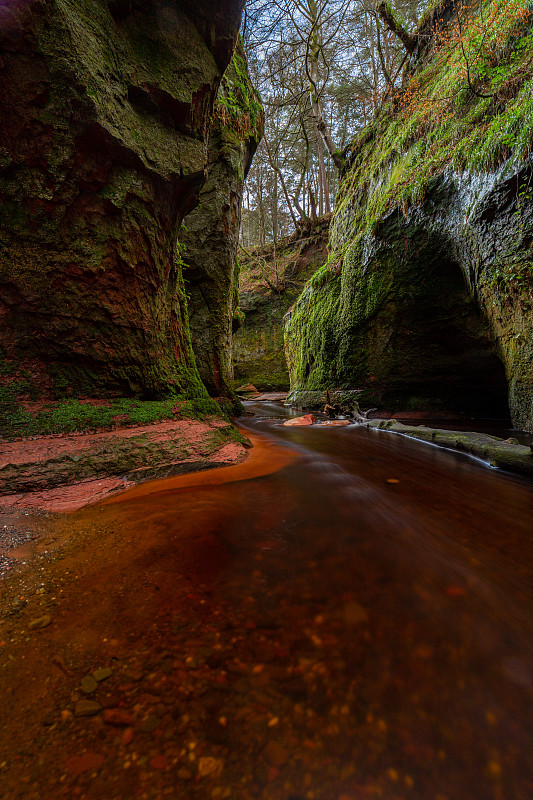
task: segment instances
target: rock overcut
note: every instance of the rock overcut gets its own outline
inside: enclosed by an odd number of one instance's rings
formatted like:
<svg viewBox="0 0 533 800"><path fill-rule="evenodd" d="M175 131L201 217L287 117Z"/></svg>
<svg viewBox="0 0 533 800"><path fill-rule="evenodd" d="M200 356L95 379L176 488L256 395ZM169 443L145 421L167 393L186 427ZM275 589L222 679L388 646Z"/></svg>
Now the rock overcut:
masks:
<svg viewBox="0 0 533 800"><path fill-rule="evenodd" d="M237 0L216 3L205 0L165 2L158 0L50 0L25 0L0 7L0 141L0 336L5 364L21 373L31 392L51 396L133 394L148 398L179 391L184 396L206 396L193 361L177 232L184 217L194 207L205 179L207 135L220 80L233 51L243 3Z"/></svg>

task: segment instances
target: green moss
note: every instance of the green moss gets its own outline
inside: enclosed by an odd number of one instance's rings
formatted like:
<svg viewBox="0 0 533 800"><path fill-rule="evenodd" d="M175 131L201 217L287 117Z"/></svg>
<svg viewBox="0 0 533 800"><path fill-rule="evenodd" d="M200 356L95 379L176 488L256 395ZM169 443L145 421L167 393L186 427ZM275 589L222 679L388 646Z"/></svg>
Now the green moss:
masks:
<svg viewBox="0 0 533 800"><path fill-rule="evenodd" d="M204 418L210 416L220 416L221 413L225 413L221 409L220 405L212 398L206 397L204 398L190 399L180 403L180 416L187 418Z"/></svg>
<svg viewBox="0 0 533 800"><path fill-rule="evenodd" d="M215 107L215 113L223 127L223 135L228 138L230 143L239 144L246 138L255 139L259 141L262 136L264 121L264 112L259 93L250 80L242 41L239 39L233 53L231 62L224 74L218 94Z"/></svg>
<svg viewBox="0 0 533 800"><path fill-rule="evenodd" d="M446 205L450 216L458 212L449 203L460 174L466 172L475 185L475 177L508 162L510 175L533 150L533 100L531 94L533 55L532 15L526 0L482 0L478 6L465 8L438 3L423 22L422 52L400 90L385 105L372 124L359 133L346 152L346 162L332 222L328 260L310 280L287 318L285 345L293 388L360 387L368 396L383 399L380 372L387 373L387 333L402 323L397 310L411 308L423 280L429 297L439 297L439 289L430 285L432 279L428 265L442 263L449 255L445 239L432 232L429 239L423 236L423 213L428 219ZM481 298L496 294L498 307L511 306L519 336L526 337L528 324L516 321L525 317L530 292L532 252L526 252L531 202L527 187L518 184L513 194L505 241L499 242L500 258L486 257L478 269L478 232L468 239L468 223L459 224L465 260L464 270ZM494 313L495 336L508 337L509 321L502 322ZM467 86L464 49L469 65L473 90ZM505 363L512 375L515 362Z"/></svg>
<svg viewBox="0 0 533 800"><path fill-rule="evenodd" d="M75 399L61 401L58 405L49 407L33 415L18 404L17 397L20 387L11 386L0 389L0 403L4 412L0 418L0 435L10 437L64 433L110 428L120 425L140 425L173 418L172 410L177 404L176 399L159 402L139 401L127 398L113 400L106 403L90 405ZM6 407L9 407L10 413L6 414Z"/></svg>
<svg viewBox="0 0 533 800"><path fill-rule="evenodd" d="M449 166L458 171L481 172L493 169L512 155L522 158L531 151L533 144L533 100L530 83L533 76L533 35L530 31L531 17L528 0L483 0L477 10L460 11L462 34L457 33L458 20L435 31L436 44L427 57L423 58L397 95L382 110L375 121L358 135L348 148L347 157L352 167L345 176L339 191L334 225L339 225L343 215L356 196L360 201L356 239L373 229L386 212L397 205L407 208L422 200L433 178ZM466 64L462 43L479 96L468 88L465 75ZM484 21L484 36L480 36L480 21Z"/></svg>
<svg viewBox="0 0 533 800"><path fill-rule="evenodd" d="M99 429L112 429L118 426L143 425L171 419L194 419L225 415L229 409L222 409L216 401L210 398L185 399L179 396L160 401L145 401L128 398L119 398L105 402L97 400L90 404L74 399L63 400L56 404L50 404L38 413L29 413L19 402L18 398L24 386L19 381L0 388L0 435L9 438L24 436L79 432L88 432Z"/></svg>
<svg viewBox="0 0 533 800"><path fill-rule="evenodd" d="M245 416L245 410L240 400L236 397L232 399L225 397L218 397L216 400L218 406L223 415L227 418L241 416Z"/></svg>

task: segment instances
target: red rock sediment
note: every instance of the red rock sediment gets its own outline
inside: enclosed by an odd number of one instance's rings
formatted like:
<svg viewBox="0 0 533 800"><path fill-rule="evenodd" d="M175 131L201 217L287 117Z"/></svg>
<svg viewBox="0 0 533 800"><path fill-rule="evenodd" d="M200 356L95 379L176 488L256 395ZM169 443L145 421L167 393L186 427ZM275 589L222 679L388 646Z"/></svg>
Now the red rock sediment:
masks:
<svg viewBox="0 0 533 800"><path fill-rule="evenodd" d="M221 419L212 418L206 421L190 420L172 421L93 434L74 434L36 437L32 439L0 443L0 509L43 509L51 511L71 511L147 479L238 463L246 458L246 448L233 426Z"/></svg>

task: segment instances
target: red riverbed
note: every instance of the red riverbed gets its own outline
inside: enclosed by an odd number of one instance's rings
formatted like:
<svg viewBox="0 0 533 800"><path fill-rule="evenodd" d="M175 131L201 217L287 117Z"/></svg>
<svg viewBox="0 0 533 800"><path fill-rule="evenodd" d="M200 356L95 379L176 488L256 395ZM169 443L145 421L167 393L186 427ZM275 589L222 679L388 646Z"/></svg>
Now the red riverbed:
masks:
<svg viewBox="0 0 533 800"><path fill-rule="evenodd" d="M142 485L99 505L65 516L24 517L19 521L33 537L2 585L0 765L4 798L166 798L272 800L529 800L533 795L533 653L532 532L533 490L531 483L489 469L462 456L380 432L355 428L282 428L280 419L241 421L260 444L245 464ZM254 409L266 416L283 416L284 409L257 404Z"/></svg>

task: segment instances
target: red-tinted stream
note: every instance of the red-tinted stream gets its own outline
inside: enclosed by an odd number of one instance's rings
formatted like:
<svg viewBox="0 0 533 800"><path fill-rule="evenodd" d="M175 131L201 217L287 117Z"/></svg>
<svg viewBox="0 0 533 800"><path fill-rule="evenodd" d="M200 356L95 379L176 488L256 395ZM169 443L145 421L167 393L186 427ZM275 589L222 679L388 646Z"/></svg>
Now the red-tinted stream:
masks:
<svg viewBox="0 0 533 800"><path fill-rule="evenodd" d="M8 776L6 797L172 798L266 800L527 800L533 799L533 484L491 469L465 457L385 432L357 428L282 428L280 417L289 413L276 403L249 405L260 417L239 420L244 430L270 438L255 459L233 468L147 484L61 521L42 519L52 551L37 544L24 573L6 580L37 603L37 585L53 587L55 602L27 612L29 618L49 611L54 622L41 631L17 635L18 617L11 618L14 654L32 667L25 672L8 665L4 671L14 697L1 713L13 726L0 752ZM82 676L108 664L114 673L91 694L105 709L91 718L74 716ZM105 707L127 714L120 726L111 722ZM47 680L54 657L62 670ZM18 762L8 748L18 746ZM36 689L34 671L42 671Z"/></svg>

